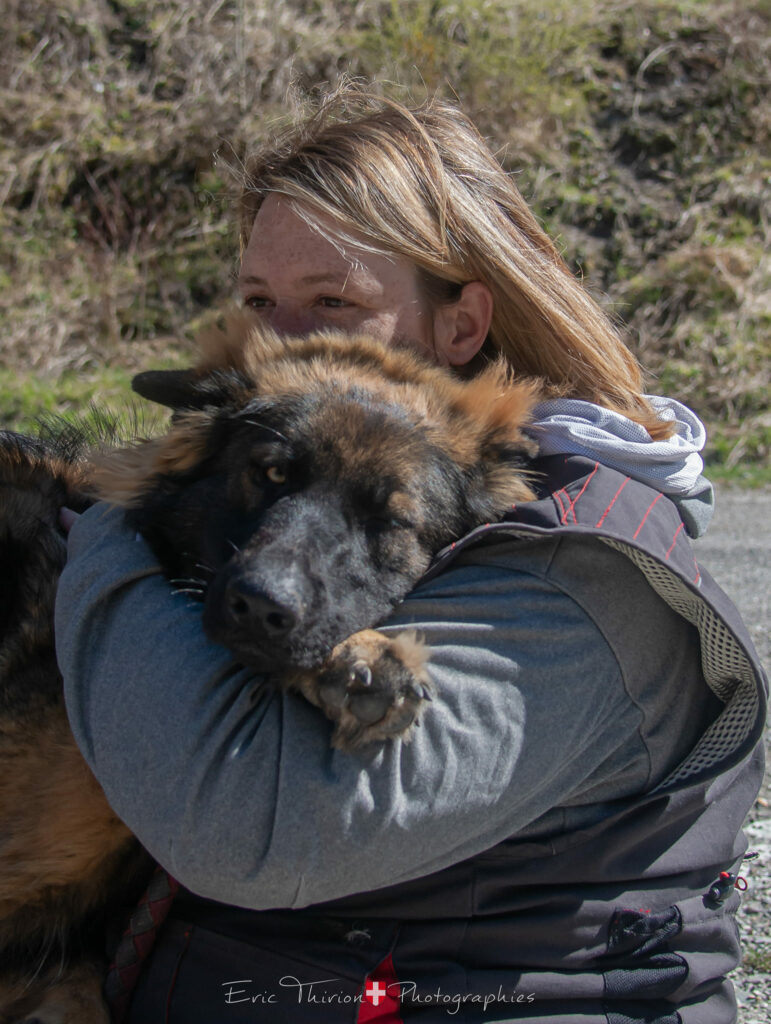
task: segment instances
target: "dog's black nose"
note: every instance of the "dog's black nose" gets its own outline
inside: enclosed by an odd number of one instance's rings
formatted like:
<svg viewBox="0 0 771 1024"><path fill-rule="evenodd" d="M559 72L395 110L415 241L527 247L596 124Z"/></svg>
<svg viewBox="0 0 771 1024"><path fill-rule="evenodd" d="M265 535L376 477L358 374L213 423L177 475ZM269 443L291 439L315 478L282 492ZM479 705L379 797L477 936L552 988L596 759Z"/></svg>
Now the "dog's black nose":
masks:
<svg viewBox="0 0 771 1024"><path fill-rule="evenodd" d="M226 589L225 603L232 621L242 629L255 629L266 635L276 638L289 633L296 623L296 614L292 609L278 602L258 587L250 584L248 580L235 578L229 581Z"/></svg>

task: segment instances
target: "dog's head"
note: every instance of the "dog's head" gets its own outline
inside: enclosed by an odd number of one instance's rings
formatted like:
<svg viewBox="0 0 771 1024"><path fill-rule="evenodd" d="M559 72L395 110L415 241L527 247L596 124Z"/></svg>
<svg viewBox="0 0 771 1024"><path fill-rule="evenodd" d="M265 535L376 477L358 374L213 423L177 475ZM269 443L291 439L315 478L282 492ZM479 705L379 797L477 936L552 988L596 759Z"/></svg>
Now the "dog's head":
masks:
<svg viewBox="0 0 771 1024"><path fill-rule="evenodd" d="M500 518L513 504L533 497L526 479L532 445L520 431L536 395L533 383L513 382L499 363L466 384L412 354L362 338L323 333L302 339L278 337L233 319L210 335L203 361L195 370L142 373L133 384L138 393L175 410L167 435L109 455L95 468L94 483L101 497L130 509L134 523L153 546L170 577L205 602L204 625L211 638L231 648L240 660L265 670L285 666L311 667L321 662L338 642L360 629L381 622L424 573L435 553L476 525Z"/></svg>

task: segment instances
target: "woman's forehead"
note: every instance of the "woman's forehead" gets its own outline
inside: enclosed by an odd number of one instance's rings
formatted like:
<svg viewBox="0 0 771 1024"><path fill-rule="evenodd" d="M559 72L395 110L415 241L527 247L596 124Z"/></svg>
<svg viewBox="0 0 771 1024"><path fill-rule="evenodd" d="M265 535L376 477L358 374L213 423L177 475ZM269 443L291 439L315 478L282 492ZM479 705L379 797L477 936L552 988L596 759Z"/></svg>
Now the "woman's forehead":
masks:
<svg viewBox="0 0 771 1024"><path fill-rule="evenodd" d="M256 216L248 244L243 256L240 278L241 283L253 283L287 275L299 283L311 285L329 282L341 285L347 282L364 282L370 279L386 284L391 283L403 285L407 277L416 278L415 266L404 257L373 250L372 244L360 234L323 215L297 207L288 199L272 194L266 198Z"/></svg>

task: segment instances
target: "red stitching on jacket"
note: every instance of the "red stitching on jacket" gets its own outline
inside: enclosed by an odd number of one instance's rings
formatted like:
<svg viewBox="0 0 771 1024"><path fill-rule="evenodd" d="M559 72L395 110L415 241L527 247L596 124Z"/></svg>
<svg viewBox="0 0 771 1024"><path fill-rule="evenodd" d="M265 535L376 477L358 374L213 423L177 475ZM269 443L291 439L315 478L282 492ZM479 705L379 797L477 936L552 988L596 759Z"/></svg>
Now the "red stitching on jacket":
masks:
<svg viewBox="0 0 771 1024"><path fill-rule="evenodd" d="M562 509L562 517L561 521L564 526L568 522L572 506L569 494L565 488L560 488L558 492L554 492L560 495L564 495L565 502L567 503L567 507ZM560 504L562 508L562 498L560 498ZM575 513L573 516L575 522Z"/></svg>
<svg viewBox="0 0 771 1024"><path fill-rule="evenodd" d="M633 535L633 539L636 539L655 504L663 497L663 493L660 492L651 503L645 513L637 529Z"/></svg>
<svg viewBox="0 0 771 1024"><path fill-rule="evenodd" d="M681 522L676 531L670 546L667 551L665 556L665 560L668 560L671 553L676 543L678 537L681 531L684 527L684 523Z"/></svg>
<svg viewBox="0 0 771 1024"><path fill-rule="evenodd" d="M565 521L566 511L562 499L560 496L560 490L554 492L553 497L555 501L559 506L561 515L560 518L563 525L565 524L566 520Z"/></svg>
<svg viewBox="0 0 771 1024"><path fill-rule="evenodd" d="M603 523L618 497L631 478L626 476L613 498L601 517L595 525L595 528L599 528Z"/></svg>
<svg viewBox="0 0 771 1024"><path fill-rule="evenodd" d="M561 490L568 504L565 513L565 518L563 522L567 523L572 512L573 522L577 524L577 520L574 509L574 502L571 500L570 495L566 488L562 488Z"/></svg>
<svg viewBox="0 0 771 1024"><path fill-rule="evenodd" d="M592 471L587 478L583 486L578 494L570 503L568 511L573 513L573 519L577 524L577 519L575 511L575 506L577 502L581 497L589 484L592 478L599 469L599 462L595 462L594 467ZM563 489L563 490L569 500L568 492Z"/></svg>

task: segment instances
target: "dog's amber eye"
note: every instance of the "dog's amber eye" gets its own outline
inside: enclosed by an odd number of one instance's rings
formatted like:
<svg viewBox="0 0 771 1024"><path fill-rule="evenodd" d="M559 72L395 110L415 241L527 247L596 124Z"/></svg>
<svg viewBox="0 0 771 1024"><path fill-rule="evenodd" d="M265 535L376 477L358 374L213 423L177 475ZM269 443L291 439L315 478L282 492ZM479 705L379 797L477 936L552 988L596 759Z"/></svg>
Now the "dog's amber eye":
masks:
<svg viewBox="0 0 771 1024"><path fill-rule="evenodd" d="M269 466L265 471L266 478L271 482L275 484L283 484L286 482L287 478L286 472L279 466Z"/></svg>

